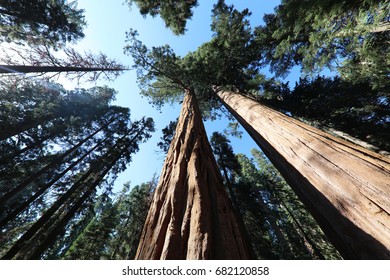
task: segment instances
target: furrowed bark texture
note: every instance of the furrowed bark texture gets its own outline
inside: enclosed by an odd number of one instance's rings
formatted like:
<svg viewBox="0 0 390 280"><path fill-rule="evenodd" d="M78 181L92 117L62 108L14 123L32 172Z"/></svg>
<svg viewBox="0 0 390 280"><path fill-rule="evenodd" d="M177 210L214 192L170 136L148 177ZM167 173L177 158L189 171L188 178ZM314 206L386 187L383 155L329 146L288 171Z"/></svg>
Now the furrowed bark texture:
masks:
<svg viewBox="0 0 390 280"><path fill-rule="evenodd" d="M255 101L234 92L220 91L217 94L222 102L244 127L279 171L312 213L323 230L345 259L390 259L390 159L335 137L262 105Z"/></svg>
<svg viewBox="0 0 390 280"><path fill-rule="evenodd" d="M160 179L153 198L143 230L135 259L249 259L247 247L238 224L233 208L227 196L220 173L212 153L203 124L195 97L189 90L184 99L175 135L171 143L164 165Z"/></svg>

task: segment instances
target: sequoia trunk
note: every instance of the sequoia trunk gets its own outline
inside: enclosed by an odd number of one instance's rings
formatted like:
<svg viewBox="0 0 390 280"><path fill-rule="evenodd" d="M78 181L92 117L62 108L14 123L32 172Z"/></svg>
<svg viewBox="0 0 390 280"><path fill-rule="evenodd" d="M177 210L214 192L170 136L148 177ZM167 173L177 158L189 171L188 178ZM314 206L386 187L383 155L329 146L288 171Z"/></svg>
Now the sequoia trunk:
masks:
<svg viewBox="0 0 390 280"><path fill-rule="evenodd" d="M249 259L248 250L232 206L227 196L221 176L208 141L194 93L188 90L184 99L175 135L171 143L164 165L160 179L153 198L143 230L135 259Z"/></svg>
<svg viewBox="0 0 390 280"><path fill-rule="evenodd" d="M222 102L243 126L257 143L311 212L334 245L346 259L390 259L390 159L335 137L262 105L256 101L233 92L219 91L216 93Z"/></svg>

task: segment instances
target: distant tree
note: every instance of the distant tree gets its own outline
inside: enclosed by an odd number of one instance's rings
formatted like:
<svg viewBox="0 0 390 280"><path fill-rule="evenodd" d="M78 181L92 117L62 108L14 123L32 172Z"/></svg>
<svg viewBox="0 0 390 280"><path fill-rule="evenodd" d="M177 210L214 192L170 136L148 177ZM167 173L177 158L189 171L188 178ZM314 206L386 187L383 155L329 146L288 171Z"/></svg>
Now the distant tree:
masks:
<svg viewBox="0 0 390 280"><path fill-rule="evenodd" d="M65 259L82 260L92 260L105 259L108 257L109 243L118 219L118 213L111 200L105 199L108 201L101 202L100 210L80 234L67 251L64 257Z"/></svg>
<svg viewBox="0 0 390 280"><path fill-rule="evenodd" d="M105 195L100 196L94 207L94 216L74 240L70 246L59 257L65 259L113 259L118 260L133 259L135 255L143 226L146 218L155 184L155 179L151 179L153 181L130 188L130 184L126 183L121 191L110 198Z"/></svg>
<svg viewBox="0 0 390 280"><path fill-rule="evenodd" d="M57 47L67 42L72 42L84 37L83 29L86 24L83 13L84 11L76 8L77 1L72 1L68 3L64 0L20 0L16 1L8 0L0 0L0 41L21 43L24 44L38 44L44 42L52 46Z"/></svg>
<svg viewBox="0 0 390 280"><path fill-rule="evenodd" d="M235 177L241 173L241 167L233 151L233 149L228 138L224 135L218 132L213 132L210 141L211 146L217 162L223 176L225 185L227 187L228 193L232 202L243 234L248 242L250 242L250 238L247 231L242 215L240 207L236 196L235 185ZM254 258L253 248L249 244L248 248L251 258Z"/></svg>
<svg viewBox="0 0 390 280"><path fill-rule="evenodd" d="M134 259L136 254L142 231L148 212L152 198L153 193L156 187L157 183L156 179L154 177L150 182L135 186L129 191L127 187L125 186L122 192L116 198L115 206L119 214L119 219L116 225L113 237L110 242L110 259Z"/></svg>
<svg viewBox="0 0 390 280"><path fill-rule="evenodd" d="M257 197L256 191L267 202L270 213L275 212L266 218L271 218L270 223L274 227L277 225L285 236L285 240L290 243L290 246L281 251L291 258L301 258L326 259L341 258L340 254L336 250L326 237L314 219L293 191L274 166L270 162L260 150L252 149L251 151L257 171L259 184L254 184L256 187L252 191ZM285 251L287 248L291 250L289 254ZM250 178L250 172L245 174ZM276 221L271 221L274 217Z"/></svg>
<svg viewBox="0 0 390 280"><path fill-rule="evenodd" d="M41 76L48 78L58 77L63 74L70 79L85 80L88 82L93 82L97 80L102 76L108 80L113 80L121 74L124 70L128 70L127 67L101 53L97 55L87 52L81 54L74 49L69 47L63 47L61 51L65 58L60 58L58 54L47 45L38 45L27 48L9 48L6 50L2 50L2 57L0 60L0 74L22 74L34 73L34 77Z"/></svg>
<svg viewBox="0 0 390 280"><path fill-rule="evenodd" d="M145 1L135 0L127 0L127 3L131 6L134 2L140 10L140 13L144 16L148 14L154 17L159 14L164 21L167 27L171 29L176 35L184 34L187 20L191 18L193 14L192 9L198 5L198 0L181 0L177 1L163 0L156 1L152 0Z"/></svg>
<svg viewBox="0 0 390 280"><path fill-rule="evenodd" d="M177 124L178 120L174 120L176 121L170 121L170 123L164 128L162 130L163 135L160 137L161 141L157 143L158 147L166 153L168 152L170 144L171 144L175 131Z"/></svg>
<svg viewBox="0 0 390 280"><path fill-rule="evenodd" d="M36 85L20 84L13 88L15 95L9 95L5 98L2 109L15 113L8 115L10 123L17 127L19 122L24 122L24 116L18 116L18 110L24 110L28 116L30 125L8 134L1 143L1 150L5 152L0 168L3 175L0 181L0 192L1 208L0 223L2 230L3 246L1 252L4 258L40 258L57 240L58 236L64 235L70 224L94 199L95 192L99 186L109 191L118 173L124 170L131 159L132 154L138 151L140 142L146 141L154 130L153 120L149 118L131 122L128 109L109 105L115 91L104 87L96 87L90 90L56 91L45 93L45 89ZM20 228L20 234L15 235L8 234ZM9 126L7 122L0 122L0 126ZM38 99L30 99L37 94Z"/></svg>

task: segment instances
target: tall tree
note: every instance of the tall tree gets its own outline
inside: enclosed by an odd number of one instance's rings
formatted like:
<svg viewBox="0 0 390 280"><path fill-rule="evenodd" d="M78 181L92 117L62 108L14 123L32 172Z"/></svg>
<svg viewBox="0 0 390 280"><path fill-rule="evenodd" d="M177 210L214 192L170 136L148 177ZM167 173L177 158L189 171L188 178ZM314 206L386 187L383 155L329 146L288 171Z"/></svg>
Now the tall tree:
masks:
<svg viewBox="0 0 390 280"><path fill-rule="evenodd" d="M248 251L232 207L229 201L206 135L194 93L188 90L184 99L176 131L166 158L158 186L157 186L142 234L136 257L138 259L248 259Z"/></svg>
<svg viewBox="0 0 390 280"><path fill-rule="evenodd" d="M153 0L144 1L136 0L126 0L130 7L134 2L140 10L140 13L144 16L148 14L154 17L159 14L164 21L167 27L168 27L177 35L184 34L187 20L191 18L193 14L192 9L198 5L198 0L182 0L178 1L162 0L157 1Z"/></svg>
<svg viewBox="0 0 390 280"><path fill-rule="evenodd" d="M127 163L131 161L131 155L138 151L140 142L147 140L153 130L153 119L147 119L131 122L128 109L109 105L115 91L102 87L89 90L64 91L54 96L47 93L46 99L51 101L53 105L64 112L58 117L61 121L46 119L42 116L48 112L34 109L45 108L44 97L38 102L33 102L29 95L23 95L23 87L32 93L36 87L20 84L14 89L20 101L26 98L30 101L24 101L34 114L30 116L33 126L27 130L21 130L16 136L12 134L1 143L2 150L6 151L12 148L17 151L32 139L39 139L41 133L49 130L48 137L32 148L19 153L8 153L7 161L0 163L1 171L8 175L2 178L0 186L2 203L1 219L2 235L6 241L2 250L9 249L2 258L38 258L55 242L76 215L88 205L88 201L93 199L98 185L110 189L110 185L118 173L125 169ZM23 103L9 102L15 106L15 114L21 108ZM9 115L16 126L20 120L17 115ZM19 228L21 234L16 235L8 234ZM55 128L59 123L66 130L62 131ZM20 139L15 144L13 139Z"/></svg>
<svg viewBox="0 0 390 280"><path fill-rule="evenodd" d="M389 258L389 244L387 235L389 206L386 198L389 194L386 185L389 169L389 161L385 158L338 139L261 105L249 98L237 93L259 88L259 83L265 80L258 72L260 48L246 18L250 14L246 9L241 13L219 1L214 10L212 29L216 34L210 42L204 44L196 51L183 58L177 57L168 46L153 48L151 52L131 35L133 45L127 48L133 55L138 64L147 66L148 73L140 78L141 85L146 86L142 92L151 97L158 106L169 100L177 100L181 93L182 86L192 85L199 100L200 106L206 117L222 106L216 99L217 95L221 101L249 132L305 203L339 251L347 258ZM223 85L235 90L220 90L212 85ZM332 179L328 181L331 173Z"/></svg>
<svg viewBox="0 0 390 280"><path fill-rule="evenodd" d="M82 54L78 52L74 49L69 47L62 47L61 52L52 49L46 44L42 45L30 46L29 48L13 47L6 50L2 50L2 57L0 60L0 74L23 74L34 73L35 77L40 76L48 78L59 77L63 72L67 78L80 80L81 79L91 82L98 80L102 76L108 80L113 80L120 75L123 71L128 69L123 65L101 53L96 56L90 52L86 52ZM63 58L59 58L62 54Z"/></svg>
<svg viewBox="0 0 390 280"><path fill-rule="evenodd" d="M389 207L387 198L389 194L387 179L390 171L390 163L389 159L339 139L276 111L266 107L251 99L233 92L219 91L218 95L231 112L257 143L309 209L331 241L345 258L389 258L389 248L388 235L389 221L388 217Z"/></svg>
<svg viewBox="0 0 390 280"><path fill-rule="evenodd" d="M63 0L21 0L17 1L7 0L0 0L0 41L24 43L38 43L45 42L56 47L60 44L73 41L84 37L83 29L86 24L84 19L83 10L77 9L77 1L70 2Z"/></svg>
<svg viewBox="0 0 390 280"><path fill-rule="evenodd" d="M141 93L150 96L158 106L173 100L182 100L182 109L175 135L169 150L149 214L144 229L136 258L196 258L249 258L246 242L243 238L232 207L229 201L222 183L222 178L219 172L203 127L202 118L213 117L214 109L211 104L218 105L207 99L211 91L210 87L196 83L191 74L200 75L193 69L188 70L185 68L195 66L188 63L184 64L180 58L175 55L169 46L157 47L150 50L136 38L137 33L132 31L128 33L129 45L125 47L125 51L131 54L137 67ZM197 227L189 227L189 223L196 223ZM198 106L197 98L200 100L201 115ZM193 195L189 188L193 188L197 194ZM189 232L183 232L184 226L188 228ZM204 213L205 209L210 212L211 216ZM168 209L162 212L161 206ZM198 210L193 212L190 207ZM190 56L188 60L195 61ZM156 225L162 229L155 229ZM203 196L201 201L198 195ZM181 98L185 92L184 100ZM197 235L204 236L200 239ZM182 244L179 249L177 244ZM223 221L229 221L228 225ZM236 236L235 242L232 237ZM189 174L184 176L178 174ZM206 237L204 231L208 232Z"/></svg>

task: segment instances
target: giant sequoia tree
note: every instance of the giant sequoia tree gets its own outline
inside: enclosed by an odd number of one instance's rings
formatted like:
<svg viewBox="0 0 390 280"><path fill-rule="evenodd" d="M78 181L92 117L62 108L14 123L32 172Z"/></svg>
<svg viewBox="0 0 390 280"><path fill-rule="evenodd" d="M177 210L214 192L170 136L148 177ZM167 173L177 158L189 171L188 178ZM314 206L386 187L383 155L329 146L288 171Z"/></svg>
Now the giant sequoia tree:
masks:
<svg viewBox="0 0 390 280"><path fill-rule="evenodd" d="M104 192L109 192L113 181L118 173L124 170L133 153L137 152L139 143L149 138L153 128L153 119L147 119L131 122L128 109L109 105L116 92L106 87L97 87L87 90L66 91L60 87L47 88L46 84L23 82L16 84L2 85L1 117L1 131L8 132L2 134L1 148L2 154L0 169L1 174L0 189L1 212L0 221L2 246L1 250L2 258L28 259L41 257L47 249L55 243L58 237L66 233L75 217L80 216L93 200L99 187Z"/></svg>
<svg viewBox="0 0 390 280"><path fill-rule="evenodd" d="M143 259L244 259L249 257L247 245L240 228L232 206L223 187L223 181L212 153L205 131L197 99L202 100L203 116L210 116L211 111L207 112L207 100L201 97L207 92L202 92L193 82L179 59L168 46L161 47L150 50L136 39L136 33L132 31L129 35L130 45L126 47L126 51L133 55L136 65L140 68L138 73L143 93L153 97L157 95L161 97L156 104L161 105L166 101L171 99L182 100L182 108L175 134L168 152L163 169L142 234L136 258Z"/></svg>
<svg viewBox="0 0 390 280"><path fill-rule="evenodd" d="M268 108L237 92L244 93L254 88L259 89L259 83L265 79L258 73L261 46L245 18L250 14L246 9L241 13L219 1L213 11L212 29L215 34L211 41L202 45L196 52L190 53L183 58L176 56L168 46L154 48L150 51L132 36L133 44L129 49L139 65L150 71L141 77L140 81L143 86L153 82L143 89L143 93L151 97L157 105L180 98L183 86L193 88L205 116L213 115L221 106L216 96L241 123L260 146L310 210L325 232L345 258L389 258L389 238L388 234L389 222L388 185L389 159L340 140ZM228 87L229 91L213 85Z"/></svg>

